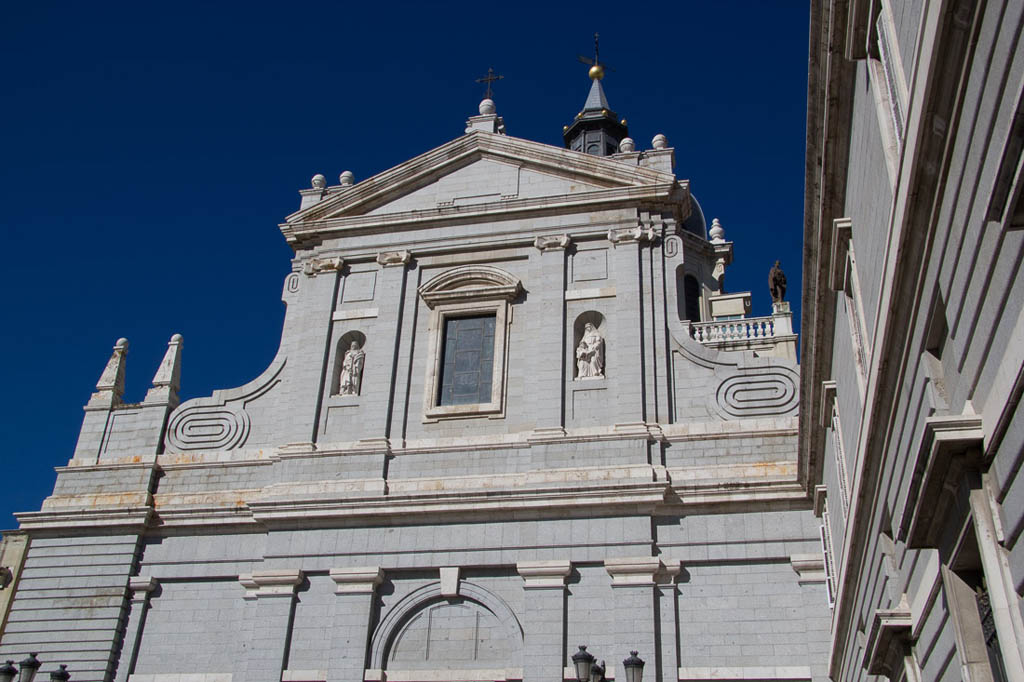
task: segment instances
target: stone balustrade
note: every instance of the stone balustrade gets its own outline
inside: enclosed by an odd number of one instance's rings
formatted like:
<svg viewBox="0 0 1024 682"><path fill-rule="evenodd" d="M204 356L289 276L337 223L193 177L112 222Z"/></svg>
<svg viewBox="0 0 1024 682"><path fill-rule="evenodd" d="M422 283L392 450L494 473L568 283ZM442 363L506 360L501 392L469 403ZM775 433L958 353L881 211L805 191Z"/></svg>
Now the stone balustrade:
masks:
<svg viewBox="0 0 1024 682"><path fill-rule="evenodd" d="M775 337L775 320L773 316L760 317L696 323L690 323L690 334L693 339L706 344L712 343L769 339Z"/></svg>

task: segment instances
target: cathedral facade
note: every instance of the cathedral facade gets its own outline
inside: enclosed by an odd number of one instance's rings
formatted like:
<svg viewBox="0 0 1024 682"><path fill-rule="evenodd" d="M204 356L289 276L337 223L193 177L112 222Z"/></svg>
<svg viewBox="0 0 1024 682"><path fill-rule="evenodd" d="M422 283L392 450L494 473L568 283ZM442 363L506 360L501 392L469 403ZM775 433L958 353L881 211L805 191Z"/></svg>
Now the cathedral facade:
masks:
<svg viewBox="0 0 1024 682"><path fill-rule="evenodd" d="M318 174L279 229L296 253L281 292L286 311L279 352L250 383L179 403L183 340L174 335L144 401L122 401L128 342L119 339L87 406L78 444L41 510L20 514L10 599L0 646L0 659L37 652L46 667L66 662L75 682L440 682L576 680L582 644L595 658L592 679L626 680L625 658L638 651L647 681L676 682L716 679L825 680L829 612L819 522L812 514L808 462L797 455L799 375L789 304L779 293L770 317L750 318L750 294L724 292L721 283L734 249L717 220L709 226L686 181L674 173L674 152L662 134L640 151L605 96L598 67L583 109L564 130L565 148L513 138L487 98L459 138L359 183L346 171L333 186Z"/></svg>

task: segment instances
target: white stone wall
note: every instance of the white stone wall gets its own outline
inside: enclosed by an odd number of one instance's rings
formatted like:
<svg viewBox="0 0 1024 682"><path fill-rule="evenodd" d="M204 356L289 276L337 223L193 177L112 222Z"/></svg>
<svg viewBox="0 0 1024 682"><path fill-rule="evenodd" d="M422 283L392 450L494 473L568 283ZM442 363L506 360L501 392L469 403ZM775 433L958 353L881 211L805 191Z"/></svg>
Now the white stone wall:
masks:
<svg viewBox="0 0 1024 682"><path fill-rule="evenodd" d="M715 679L721 666L738 666L733 676L800 680L823 679L821 627L827 618L820 550L808 490L799 477L796 441L799 370L792 361L703 347L682 323L675 273L696 272L708 293L717 247L681 227L691 211L687 182L626 160L600 159L490 133L474 132L363 183L303 192L303 208L281 226L297 255L281 290L287 310L279 353L251 382L177 405L175 380L167 379L144 416L121 404L115 381L94 396L78 447L41 511L20 515L23 528L38 538L63 537L61 566L45 563L46 541L34 540L11 618L22 624L0 639L0 656L36 649L45 660L67 662L74 679L162 682L181 674L251 682L557 680L580 643L608 662L607 677L622 679L621 662L634 647L647 662L647 680ZM462 415L437 414L431 402L438 305L475 306L482 301L502 319L497 398ZM596 324L606 344L603 377L579 380L574 353L586 321ZM340 360L353 339L363 346L365 361L359 395L339 395ZM71 645L64 634L46 632L38 609L86 624L89 646ZM103 614L86 615L79 600L104 598ZM115 351L110 368L123 382L123 352ZM120 537L110 554L86 550ZM180 365L173 339L167 367ZM451 287L436 283L460 273Z"/></svg>

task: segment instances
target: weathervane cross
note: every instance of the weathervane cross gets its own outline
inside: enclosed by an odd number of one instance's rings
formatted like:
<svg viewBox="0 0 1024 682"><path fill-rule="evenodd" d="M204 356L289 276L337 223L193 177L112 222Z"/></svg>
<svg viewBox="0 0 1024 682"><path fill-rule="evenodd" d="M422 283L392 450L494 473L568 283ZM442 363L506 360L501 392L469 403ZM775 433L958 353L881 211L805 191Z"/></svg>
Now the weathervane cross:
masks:
<svg viewBox="0 0 1024 682"><path fill-rule="evenodd" d="M489 66L487 76L475 79L477 83L486 83L486 88L485 99L492 99L493 94L491 84L505 77L502 75L495 74L493 68Z"/></svg>
<svg viewBox="0 0 1024 682"><path fill-rule="evenodd" d="M608 69L606 70L614 71L614 69L600 61L599 52L599 33L595 32L594 35L594 57L592 58L586 57L582 55L577 56L578 61L591 66L599 68L601 76L603 76L603 70Z"/></svg>

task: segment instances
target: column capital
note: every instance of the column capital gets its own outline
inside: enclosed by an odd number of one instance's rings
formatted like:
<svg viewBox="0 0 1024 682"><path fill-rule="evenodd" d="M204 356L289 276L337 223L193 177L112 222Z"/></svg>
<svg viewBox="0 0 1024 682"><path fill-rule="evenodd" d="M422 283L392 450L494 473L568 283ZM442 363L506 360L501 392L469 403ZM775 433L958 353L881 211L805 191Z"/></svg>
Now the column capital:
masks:
<svg viewBox="0 0 1024 682"><path fill-rule="evenodd" d="M571 238L566 234L561 235L537 236L534 241L534 246L542 252L559 250L563 250L567 248L571 242Z"/></svg>
<svg viewBox="0 0 1024 682"><path fill-rule="evenodd" d="M134 576L129 578L128 583L128 589L135 593L135 597L144 596L153 591L158 587L158 581L154 578L150 576ZM139 593L143 593L141 596Z"/></svg>
<svg viewBox="0 0 1024 682"><path fill-rule="evenodd" d="M239 575L239 582L247 589L246 598L293 596L296 588L302 582L304 575L300 569L272 569L274 570L256 571L250 574Z"/></svg>
<svg viewBox="0 0 1024 682"><path fill-rule="evenodd" d="M563 588L567 577L571 571L571 562L567 560L549 560L545 561L523 561L516 564L517 571L524 580L524 589L549 588Z"/></svg>
<svg viewBox="0 0 1024 682"><path fill-rule="evenodd" d="M652 586L656 584L655 576L663 570L664 566L658 557L632 557L630 558L619 558L605 559L604 564L606 570L612 578L612 587L627 586Z"/></svg>
<svg viewBox="0 0 1024 682"><path fill-rule="evenodd" d="M373 593L378 585L382 582L384 575L383 569L377 565L373 567L346 567L330 569L330 577L336 584L335 594L366 593Z"/></svg>

